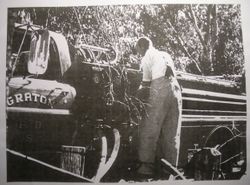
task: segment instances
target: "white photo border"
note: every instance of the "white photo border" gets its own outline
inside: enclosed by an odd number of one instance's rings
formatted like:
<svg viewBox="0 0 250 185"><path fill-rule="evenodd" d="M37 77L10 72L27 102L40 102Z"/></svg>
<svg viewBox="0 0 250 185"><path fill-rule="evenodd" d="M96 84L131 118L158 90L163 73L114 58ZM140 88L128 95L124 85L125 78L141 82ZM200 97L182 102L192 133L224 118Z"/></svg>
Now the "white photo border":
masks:
<svg viewBox="0 0 250 185"><path fill-rule="evenodd" d="M250 1L246 0L184 0L136 0L138 1L128 0L121 1L115 0L104 1L98 0L52 0L54 1L46 0L0 0L0 24L1 22L0 31L0 39L1 43L0 48L1 52L0 57L0 70L1 68L0 77L0 144L0 185L9 184L14 184L18 185L23 184L23 185L30 184L67 184L65 183L44 183L32 182L28 183L24 182L12 182L6 183L7 176L6 163L6 115L5 98L6 100L5 84L6 74L5 76L6 68L6 57L7 35L7 9L13 7L38 7L61 6L75 6L98 5L107 5L114 4L114 5L123 4L180 4L178 3L185 4L209 4L213 3L218 4L241 4L242 19L243 41L245 63L246 75L246 81L247 101L250 101L249 96L250 87L249 83L250 77L250 60L249 62L250 56ZM250 131L250 127L248 125L247 128L247 177L241 180L223 181L197 181L199 182L176 181L164 182L164 184L220 184L245 185L249 184L250 180L250 148L249 146L250 142L249 135ZM247 121L250 120L249 113L250 108L250 104L247 104ZM163 182L155 182L151 184L160 184ZM75 183L66 183L69 184L77 184Z"/></svg>

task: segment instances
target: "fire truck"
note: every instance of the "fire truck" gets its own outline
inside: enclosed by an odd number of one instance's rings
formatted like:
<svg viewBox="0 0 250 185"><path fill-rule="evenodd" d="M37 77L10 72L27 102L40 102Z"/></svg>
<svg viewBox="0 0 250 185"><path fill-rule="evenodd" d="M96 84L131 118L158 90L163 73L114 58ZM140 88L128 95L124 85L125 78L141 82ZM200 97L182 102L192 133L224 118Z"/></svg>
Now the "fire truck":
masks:
<svg viewBox="0 0 250 185"><path fill-rule="evenodd" d="M145 103L137 98L136 94L141 80L141 72L122 64L114 64L109 56L115 54L113 49L82 44L78 47L71 45L62 34L44 29L38 26L15 24L12 45L11 71L6 86L7 91L6 104L7 120L7 142L6 146L7 156L7 182L14 182L19 181L56 182L118 182L122 179L126 181L132 180L136 168L137 160L136 153L139 122L144 113ZM177 72L177 77L182 89L182 117L180 155L180 164L177 168L172 166L165 160L161 162L175 174L176 179L213 180L224 179L240 179L246 172L246 94L242 84L219 77L211 77Z"/></svg>

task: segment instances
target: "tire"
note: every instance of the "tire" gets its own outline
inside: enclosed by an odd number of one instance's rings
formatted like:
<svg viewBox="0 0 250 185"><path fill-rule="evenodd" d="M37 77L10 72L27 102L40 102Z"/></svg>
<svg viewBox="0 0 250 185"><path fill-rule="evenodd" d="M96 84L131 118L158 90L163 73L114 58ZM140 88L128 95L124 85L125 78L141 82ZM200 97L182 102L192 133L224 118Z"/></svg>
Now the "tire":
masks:
<svg viewBox="0 0 250 185"><path fill-rule="evenodd" d="M209 134L205 142L205 147L210 147L212 148L217 146L218 151L221 153L220 158L220 163L217 169L213 169L213 174L212 178L213 180L218 179L238 179L245 173L246 163L244 160L245 159L244 154L245 156L245 146L243 141L241 137L242 135L238 130L234 129L230 129L229 127L225 126L219 126L215 128L209 133Z"/></svg>

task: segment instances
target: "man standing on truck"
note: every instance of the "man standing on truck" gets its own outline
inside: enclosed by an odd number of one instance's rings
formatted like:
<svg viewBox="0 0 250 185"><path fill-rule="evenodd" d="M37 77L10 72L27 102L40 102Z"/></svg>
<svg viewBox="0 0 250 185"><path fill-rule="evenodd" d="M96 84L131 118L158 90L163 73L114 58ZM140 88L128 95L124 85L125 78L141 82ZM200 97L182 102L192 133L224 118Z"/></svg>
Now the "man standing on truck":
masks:
<svg viewBox="0 0 250 185"><path fill-rule="evenodd" d="M180 131L181 123L180 119L182 102L181 99L181 90L176 78L173 62L169 54L165 52L160 51L153 47L152 41L148 38L144 37L138 40L136 44L136 50L142 57L141 62L141 66L143 73L142 82L139 90L149 86L149 96L148 100L149 104L147 108L147 114L140 125L139 144L138 152L141 164L137 171L139 178L151 178L155 177L155 166L156 162L163 158L169 162L174 166L178 165L179 148L180 140Z"/></svg>

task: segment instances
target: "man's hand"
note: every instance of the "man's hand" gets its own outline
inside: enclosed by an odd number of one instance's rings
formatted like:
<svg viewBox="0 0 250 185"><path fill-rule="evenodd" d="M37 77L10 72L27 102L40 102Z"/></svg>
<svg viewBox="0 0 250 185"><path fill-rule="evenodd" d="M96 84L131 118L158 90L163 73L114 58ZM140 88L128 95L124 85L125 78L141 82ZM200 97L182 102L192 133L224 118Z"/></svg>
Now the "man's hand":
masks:
<svg viewBox="0 0 250 185"><path fill-rule="evenodd" d="M144 102L147 102L149 97L150 82L147 82L143 81L139 87L137 91L137 97Z"/></svg>

